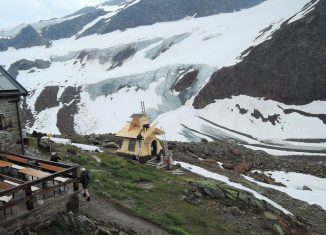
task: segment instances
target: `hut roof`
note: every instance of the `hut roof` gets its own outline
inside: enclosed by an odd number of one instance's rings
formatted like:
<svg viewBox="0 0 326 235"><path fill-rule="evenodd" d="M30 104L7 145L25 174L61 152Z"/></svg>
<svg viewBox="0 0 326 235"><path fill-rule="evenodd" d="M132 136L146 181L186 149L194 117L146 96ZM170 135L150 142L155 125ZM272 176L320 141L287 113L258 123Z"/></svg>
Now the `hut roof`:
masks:
<svg viewBox="0 0 326 235"><path fill-rule="evenodd" d="M160 129L155 127L156 126L151 127L146 131L141 132L142 129L140 128L134 128L130 130L129 129L129 125L131 124L128 124L117 133L116 136L127 138L129 138L136 139L139 134L141 133L145 140L153 134L156 135L160 135L164 134L164 131Z"/></svg>
<svg viewBox="0 0 326 235"><path fill-rule="evenodd" d="M28 95L28 93L26 89L20 84L0 66L0 97L17 96L24 96Z"/></svg>
<svg viewBox="0 0 326 235"><path fill-rule="evenodd" d="M132 114L130 117L130 118L134 118L139 119L144 116L146 115L143 113L134 113L136 114Z"/></svg>

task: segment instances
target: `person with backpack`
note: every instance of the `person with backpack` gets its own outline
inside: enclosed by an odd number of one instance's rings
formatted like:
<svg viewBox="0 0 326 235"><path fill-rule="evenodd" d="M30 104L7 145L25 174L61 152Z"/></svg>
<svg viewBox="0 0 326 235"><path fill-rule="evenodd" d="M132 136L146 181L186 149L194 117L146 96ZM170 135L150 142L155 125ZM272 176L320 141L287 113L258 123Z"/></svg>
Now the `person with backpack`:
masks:
<svg viewBox="0 0 326 235"><path fill-rule="evenodd" d="M89 173L85 168L81 168L81 174L79 182L82 184L84 190L83 197L84 197L88 198L85 200L89 201L92 199L90 199L89 186L91 178Z"/></svg>

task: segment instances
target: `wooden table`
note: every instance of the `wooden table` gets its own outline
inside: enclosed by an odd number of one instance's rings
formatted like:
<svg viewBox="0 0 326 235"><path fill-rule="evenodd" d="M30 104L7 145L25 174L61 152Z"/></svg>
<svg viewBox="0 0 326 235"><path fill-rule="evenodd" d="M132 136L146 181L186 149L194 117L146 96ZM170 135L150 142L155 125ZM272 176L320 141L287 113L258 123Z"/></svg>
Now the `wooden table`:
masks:
<svg viewBox="0 0 326 235"><path fill-rule="evenodd" d="M50 173L45 172L31 168L26 168L19 170L19 174L20 173L34 177L41 178L51 175Z"/></svg>
<svg viewBox="0 0 326 235"><path fill-rule="evenodd" d="M13 187L13 186L7 183L1 182L0 183L0 191L2 191Z"/></svg>
<svg viewBox="0 0 326 235"><path fill-rule="evenodd" d="M0 168L3 168L8 167L14 164L12 164L12 163L0 160Z"/></svg>
<svg viewBox="0 0 326 235"><path fill-rule="evenodd" d="M4 172L4 168L8 167L12 165L12 163L0 160L0 172L3 173Z"/></svg>
<svg viewBox="0 0 326 235"><path fill-rule="evenodd" d="M17 162L22 163L26 163L24 164L28 163L28 159L27 159L13 155L7 155L7 159Z"/></svg>
<svg viewBox="0 0 326 235"><path fill-rule="evenodd" d="M41 168L49 171L55 172L59 172L65 170L65 168L57 166L44 163L39 163Z"/></svg>

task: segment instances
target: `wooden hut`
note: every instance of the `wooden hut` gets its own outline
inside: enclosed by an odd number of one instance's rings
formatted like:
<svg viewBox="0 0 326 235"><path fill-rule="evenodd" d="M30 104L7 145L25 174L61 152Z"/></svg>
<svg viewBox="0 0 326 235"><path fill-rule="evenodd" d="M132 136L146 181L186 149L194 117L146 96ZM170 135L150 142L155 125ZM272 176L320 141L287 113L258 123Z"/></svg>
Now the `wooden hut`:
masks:
<svg viewBox="0 0 326 235"><path fill-rule="evenodd" d="M116 136L123 137L123 142L119 153L123 155L127 155L140 158L140 161L148 160L151 156L156 156L163 149L157 137L159 135L163 135L164 131L156 127L156 124L152 125L150 123L147 114L143 111L144 112L131 115L132 120L118 132Z"/></svg>
<svg viewBox="0 0 326 235"><path fill-rule="evenodd" d="M27 90L23 87L12 77L0 66L0 151L9 151L15 153L20 153L24 154L23 135L20 121L20 117L19 104L21 96L27 96L28 94Z"/></svg>

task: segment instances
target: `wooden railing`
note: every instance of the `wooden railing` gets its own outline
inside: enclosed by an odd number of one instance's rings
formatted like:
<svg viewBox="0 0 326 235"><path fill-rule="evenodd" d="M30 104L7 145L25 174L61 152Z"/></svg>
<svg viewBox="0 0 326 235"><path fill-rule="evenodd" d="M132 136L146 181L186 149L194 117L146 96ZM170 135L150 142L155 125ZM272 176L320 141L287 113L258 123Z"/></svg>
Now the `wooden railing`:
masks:
<svg viewBox="0 0 326 235"><path fill-rule="evenodd" d="M34 207L35 196L36 197L40 195L45 195L49 192L52 192L64 186L71 184L73 184L73 190L78 192L79 188L78 178L79 170L79 166L71 166L66 164L54 162L28 157L22 155L10 154L0 154L0 158L4 159L8 161L15 162L13 157L11 161L8 155L13 155L23 159L27 159L29 163L31 161L36 161L40 163L56 166L56 169L64 169L61 171L55 172L48 176L44 177L31 181L21 181L16 179L15 182L20 184L0 192L0 196L9 196L22 190L24 196L16 199L15 198L5 204L0 206L0 212L8 208L21 204L26 203L28 210L32 210ZM48 184L46 183L50 181L54 182L56 177L64 177L69 179L64 182L59 182L45 188L43 187L36 191L32 192L32 186L43 185L43 186ZM36 168L35 166L28 163L19 162L19 165L23 165L32 167ZM5 179L12 180L12 178L7 176L1 176Z"/></svg>

